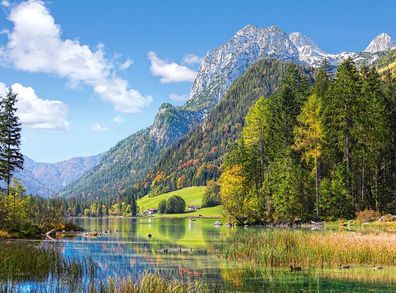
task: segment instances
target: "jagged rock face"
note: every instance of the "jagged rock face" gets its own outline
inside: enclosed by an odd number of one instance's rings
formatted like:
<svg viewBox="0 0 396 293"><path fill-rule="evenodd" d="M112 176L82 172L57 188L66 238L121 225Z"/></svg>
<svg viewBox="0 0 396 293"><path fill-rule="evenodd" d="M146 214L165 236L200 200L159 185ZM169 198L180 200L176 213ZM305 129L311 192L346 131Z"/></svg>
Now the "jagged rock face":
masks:
<svg viewBox="0 0 396 293"><path fill-rule="evenodd" d="M312 66L317 67L321 65L325 59L332 65L337 65L339 62L337 56L333 54L329 54L320 49L311 39L301 33L297 32L294 32L289 35L289 38L297 48L299 55L298 57L299 61L303 62Z"/></svg>
<svg viewBox="0 0 396 293"><path fill-rule="evenodd" d="M382 33L372 40L368 46L363 52L374 53L391 50L391 49L396 47L396 44L392 37L390 36L386 33Z"/></svg>
<svg viewBox="0 0 396 293"><path fill-rule="evenodd" d="M232 83L245 72L248 66L261 59L270 57L281 60L298 61L298 51L294 44L290 41L286 33L279 28L274 26L267 28L258 28L248 25L236 33L230 41L208 53L204 58L201 64L190 94L190 100L187 105L206 110L219 101ZM204 96L206 99L204 104L197 102L202 100Z"/></svg>
<svg viewBox="0 0 396 293"><path fill-rule="evenodd" d="M203 117L201 111L193 111L186 109L182 107L176 107L168 103L164 103L160 108L158 113L155 118L154 122L150 128L149 134L156 143L158 147L166 147L172 144L176 141L190 129L194 125L200 122Z"/></svg>

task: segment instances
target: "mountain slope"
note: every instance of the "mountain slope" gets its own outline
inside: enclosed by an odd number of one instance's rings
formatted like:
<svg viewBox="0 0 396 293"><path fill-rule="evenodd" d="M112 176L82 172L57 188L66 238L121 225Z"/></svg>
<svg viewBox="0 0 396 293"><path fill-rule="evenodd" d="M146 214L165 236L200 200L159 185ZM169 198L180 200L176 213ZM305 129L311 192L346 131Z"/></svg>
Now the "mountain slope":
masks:
<svg viewBox="0 0 396 293"><path fill-rule="evenodd" d="M323 51L305 36L299 33L288 35L278 27L274 26L267 28L258 28L248 25L236 33L228 42L207 53L201 64L191 90L189 101L183 107L175 107L169 104L162 105L152 125L128 137L104 154L102 162L62 191L60 195L68 197L75 196L104 198L124 191L144 179L160 158L161 154L174 144L194 127L200 124L206 116L210 114L212 108L220 102L233 82L241 76L249 66L260 60L269 58L317 67L326 59L335 67L343 60L350 57L360 63L366 62L370 63L378 59L381 52L375 52L328 54Z"/></svg>
<svg viewBox="0 0 396 293"><path fill-rule="evenodd" d="M26 188L27 193L47 197L51 196L62 189L67 185L78 179L83 174L99 163L101 155L96 156L84 157L79 157L56 163L40 163L34 161L28 157L24 156L24 169L16 173L15 177L21 180Z"/></svg>
<svg viewBox="0 0 396 293"><path fill-rule="evenodd" d="M290 63L266 59L259 61L253 65L229 88L224 97L213 109L204 120L203 124L195 127L180 140L166 151L154 169L140 185L135 186L135 190L144 194L148 192L157 194L189 186L205 184L208 180L217 178L220 172L221 159L227 148L239 138L244 122L244 118L250 106L261 96L269 96L276 91L281 79ZM302 66L301 69L310 75L310 68Z"/></svg>
<svg viewBox="0 0 396 293"><path fill-rule="evenodd" d="M396 49L392 49L394 50L387 52L387 54L376 62L375 65L380 73L390 70L391 72L396 73Z"/></svg>
<svg viewBox="0 0 396 293"><path fill-rule="evenodd" d="M74 196L94 198L98 197L102 198L110 196L114 196L130 187L134 183L144 177L149 169L157 160L161 152L181 137L191 127L201 121L202 115L200 112L187 110L182 107L175 107L169 104L163 104L155 118L154 122L150 127L133 134L119 143L104 154L102 158L101 163L88 172L73 184L65 188L60 194L60 196Z"/></svg>

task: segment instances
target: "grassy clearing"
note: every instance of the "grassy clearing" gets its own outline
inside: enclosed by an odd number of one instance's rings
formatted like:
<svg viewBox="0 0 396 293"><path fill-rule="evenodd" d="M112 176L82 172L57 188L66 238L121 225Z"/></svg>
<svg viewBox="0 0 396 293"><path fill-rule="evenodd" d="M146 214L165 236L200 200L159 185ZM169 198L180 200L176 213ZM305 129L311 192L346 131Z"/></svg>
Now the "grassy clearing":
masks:
<svg viewBox="0 0 396 293"><path fill-rule="evenodd" d="M187 206L192 205L196 205L200 206L205 192L205 187L201 186L195 187L189 187L176 191L170 192L155 196L145 196L137 201L137 203L141 211L146 210L150 208L158 208L159 202L163 200L163 199L167 199L174 195L177 195L181 197L185 200Z"/></svg>
<svg viewBox="0 0 396 293"><path fill-rule="evenodd" d="M180 190L167 193L156 196L146 196L142 198L138 199L137 203L141 212L150 208L154 208L157 209L160 201L165 200L169 198L174 195L178 195L184 199L187 207L192 205L197 206L201 206L205 190L205 186L198 186L194 187L188 187ZM174 218L178 218L199 217L200 214L202 217L213 218L221 218L224 210L222 206L216 206L218 207L204 208L200 209L197 211L191 212L187 211L181 214L172 214L156 215L156 217Z"/></svg>
<svg viewBox="0 0 396 293"><path fill-rule="evenodd" d="M336 267L340 265L345 265L396 266L396 234L382 233L364 233L337 231L339 232L327 232L292 230L252 230L250 229L241 233L237 233L226 241L218 245L217 249L222 258L238 262L242 261L251 262L260 266L273 267L280 267L299 266L307 268L313 268Z"/></svg>

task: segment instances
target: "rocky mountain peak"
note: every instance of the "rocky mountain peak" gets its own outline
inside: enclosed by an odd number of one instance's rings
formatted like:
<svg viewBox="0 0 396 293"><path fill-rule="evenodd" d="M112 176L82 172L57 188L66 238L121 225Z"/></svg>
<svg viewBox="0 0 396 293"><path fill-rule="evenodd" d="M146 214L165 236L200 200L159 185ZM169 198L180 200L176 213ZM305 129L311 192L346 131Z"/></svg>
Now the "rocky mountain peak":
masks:
<svg viewBox="0 0 396 293"><path fill-rule="evenodd" d="M240 36L254 34L257 32L257 28L254 26L249 24L247 25L238 31L237 32L235 35L236 36Z"/></svg>
<svg viewBox="0 0 396 293"><path fill-rule="evenodd" d="M289 35L289 38L299 50L304 50L304 48L309 48L312 50L323 52L310 38L303 34L299 32L294 32Z"/></svg>
<svg viewBox="0 0 396 293"><path fill-rule="evenodd" d="M298 61L298 51L295 45L289 40L288 36L282 29L277 26L273 26L266 28L257 28L252 25L247 25L237 32L229 41L222 45L207 53L202 62L199 69L198 74L193 84L188 105L201 106L199 109L205 111L220 100L230 85L252 64L261 59L268 58L273 58L281 60ZM205 96L205 103L199 102Z"/></svg>
<svg viewBox="0 0 396 293"><path fill-rule="evenodd" d="M390 50L396 46L395 42L389 34L385 33L381 33L371 41L367 48L363 52L374 53Z"/></svg>

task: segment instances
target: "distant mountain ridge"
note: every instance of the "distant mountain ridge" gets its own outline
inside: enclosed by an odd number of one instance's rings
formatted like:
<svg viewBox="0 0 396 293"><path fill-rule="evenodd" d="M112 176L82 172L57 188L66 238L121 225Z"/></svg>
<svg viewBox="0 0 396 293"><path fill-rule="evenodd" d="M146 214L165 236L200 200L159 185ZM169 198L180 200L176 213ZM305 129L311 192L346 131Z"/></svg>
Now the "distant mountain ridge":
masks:
<svg viewBox="0 0 396 293"><path fill-rule="evenodd" d="M169 104L163 104L160 108L152 125L145 129L135 133L121 141L108 151L104 153L100 163L61 191L59 195L67 197L75 196L79 197L102 198L111 197L130 188L144 178L158 162L162 154L196 125L201 124L210 112L222 99L229 88L251 65L262 59L274 59L318 68L326 58L332 67L338 66L344 59L351 58L359 64L366 63L371 64L386 53L377 49L369 50L373 52L345 52L338 54L329 54L320 49L312 40L300 33L286 34L283 30L276 26L265 28L257 28L251 25L247 25L236 33L228 42L208 52L201 62L197 75L191 89L190 98L184 106L176 107ZM375 48L382 48L386 46L387 39L379 38L376 42Z"/></svg>
<svg viewBox="0 0 396 293"><path fill-rule="evenodd" d="M37 162L24 155L24 169L16 173L14 177L21 179L29 194L38 195L45 197L49 197L60 191L60 190L77 179L83 174L99 163L102 155L95 155L97 156L83 157L78 157L55 163L43 163Z"/></svg>

